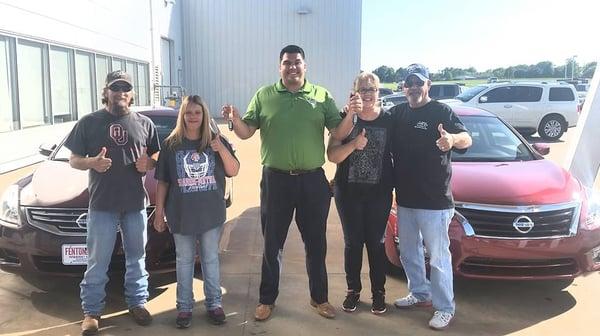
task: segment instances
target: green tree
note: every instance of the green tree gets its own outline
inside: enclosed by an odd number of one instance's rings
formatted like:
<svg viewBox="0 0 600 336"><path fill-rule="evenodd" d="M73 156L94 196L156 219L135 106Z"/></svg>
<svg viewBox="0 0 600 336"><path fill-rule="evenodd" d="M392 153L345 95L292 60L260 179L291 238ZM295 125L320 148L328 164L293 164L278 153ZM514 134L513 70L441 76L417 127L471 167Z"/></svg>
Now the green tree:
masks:
<svg viewBox="0 0 600 336"><path fill-rule="evenodd" d="M590 62L592 63L588 63L583 66L580 73L580 76L586 78L592 78L596 69L597 62Z"/></svg>
<svg viewBox="0 0 600 336"><path fill-rule="evenodd" d="M395 71L393 68L382 65L373 71L373 73L377 75L380 78L381 82L387 83L394 82L395 80Z"/></svg>

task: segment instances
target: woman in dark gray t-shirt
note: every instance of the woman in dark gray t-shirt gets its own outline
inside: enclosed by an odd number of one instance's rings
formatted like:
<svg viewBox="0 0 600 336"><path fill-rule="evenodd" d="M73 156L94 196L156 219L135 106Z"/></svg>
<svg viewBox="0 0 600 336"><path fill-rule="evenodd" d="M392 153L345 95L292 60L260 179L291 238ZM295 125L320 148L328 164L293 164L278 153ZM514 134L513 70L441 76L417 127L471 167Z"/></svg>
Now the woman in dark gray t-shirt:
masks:
<svg viewBox="0 0 600 336"><path fill-rule="evenodd" d="M161 233L168 227L173 235L176 247L177 296L176 304L178 312L176 323L177 328L188 328L191 324L191 314L193 307L193 277L196 252L196 241L200 241L200 255L204 284L205 304L209 318L215 325L225 322L225 314L222 308L219 266L219 242L225 217L225 176L236 176L239 170L239 163L230 145L218 132L210 132L210 115L206 104L198 95L185 97L179 111L176 127L165 140L158 160L155 176L158 181L154 228Z"/></svg>

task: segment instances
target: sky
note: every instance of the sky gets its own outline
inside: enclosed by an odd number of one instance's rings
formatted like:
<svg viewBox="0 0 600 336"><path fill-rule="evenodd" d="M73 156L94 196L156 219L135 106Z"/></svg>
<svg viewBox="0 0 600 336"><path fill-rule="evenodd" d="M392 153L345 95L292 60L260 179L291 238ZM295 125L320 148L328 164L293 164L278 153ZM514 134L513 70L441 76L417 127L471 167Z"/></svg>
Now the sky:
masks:
<svg viewBox="0 0 600 336"><path fill-rule="evenodd" d="M565 64L567 58L574 57L579 65L600 60L600 39L598 35L600 28L597 24L600 17L600 7L595 1L573 0L457 0L453 1L435 0L363 0L362 24L361 69L371 71L382 65L398 68L407 66L412 63L422 63L434 73L446 67L465 68L473 66L480 72L490 69L521 64L535 64L542 61L550 61L556 66Z"/></svg>

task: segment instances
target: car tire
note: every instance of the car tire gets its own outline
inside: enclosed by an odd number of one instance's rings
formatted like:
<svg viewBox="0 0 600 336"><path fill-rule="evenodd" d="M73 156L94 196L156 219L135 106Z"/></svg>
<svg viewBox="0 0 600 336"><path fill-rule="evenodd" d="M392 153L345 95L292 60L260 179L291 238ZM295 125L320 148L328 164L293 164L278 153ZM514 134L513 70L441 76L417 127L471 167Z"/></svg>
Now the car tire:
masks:
<svg viewBox="0 0 600 336"><path fill-rule="evenodd" d="M395 276L401 276L405 275L403 268L395 265L386 257L385 260L386 264L385 265L385 271L388 275Z"/></svg>
<svg viewBox="0 0 600 336"><path fill-rule="evenodd" d="M544 117L541 122L538 128L538 132L539 136L545 140L555 141L559 139L564 133L566 129L566 123L563 117L559 115L553 114Z"/></svg>

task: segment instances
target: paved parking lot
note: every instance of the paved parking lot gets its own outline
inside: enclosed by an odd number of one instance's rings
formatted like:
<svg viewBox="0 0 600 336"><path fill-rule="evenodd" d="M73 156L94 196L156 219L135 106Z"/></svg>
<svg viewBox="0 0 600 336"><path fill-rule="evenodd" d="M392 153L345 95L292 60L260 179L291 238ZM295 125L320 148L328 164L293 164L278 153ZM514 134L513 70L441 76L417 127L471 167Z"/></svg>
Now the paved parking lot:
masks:
<svg viewBox="0 0 600 336"><path fill-rule="evenodd" d="M202 301L202 280L195 280L197 304L192 328L184 331L174 330L175 304L175 280L173 274L151 277L151 299L147 307L156 316L152 327L138 327L128 318L122 296L122 278L113 278L108 287L107 307L101 335L161 335L177 333L192 335L426 335L438 334L426 328L431 312L426 310L402 311L392 308L382 316L371 315L368 287L363 292L362 302L356 313L348 314L338 310L338 316L333 320L327 320L317 315L309 304L307 277L305 270L303 246L297 229L292 224L285 249L281 291L273 317L266 322L254 322L252 316L257 302L262 242L258 213L258 183L260 174L258 136L246 141L234 140L242 166L239 177L234 182L234 205L229 209L221 257L225 308L229 320L224 326L213 326L205 319ZM454 335L566 335L598 335L598 328L594 326L600 318L598 303L600 299L600 274L596 273L578 279L564 290L557 282L515 282L456 280L457 315L450 328L443 334ZM0 335L79 335L81 315L78 294L78 279L26 277L3 273L0 276ZM328 225L328 247L329 295L331 303L338 308L343 300L345 285L342 230L333 203ZM386 287L388 303L407 293L405 279L401 276L389 276ZM568 139L568 132L561 142L552 144L551 159L561 162ZM0 192L17 176L31 171L30 167L22 170L0 175ZM363 266L363 281L368 284L368 268ZM328 177L333 175L334 165L327 164Z"/></svg>

